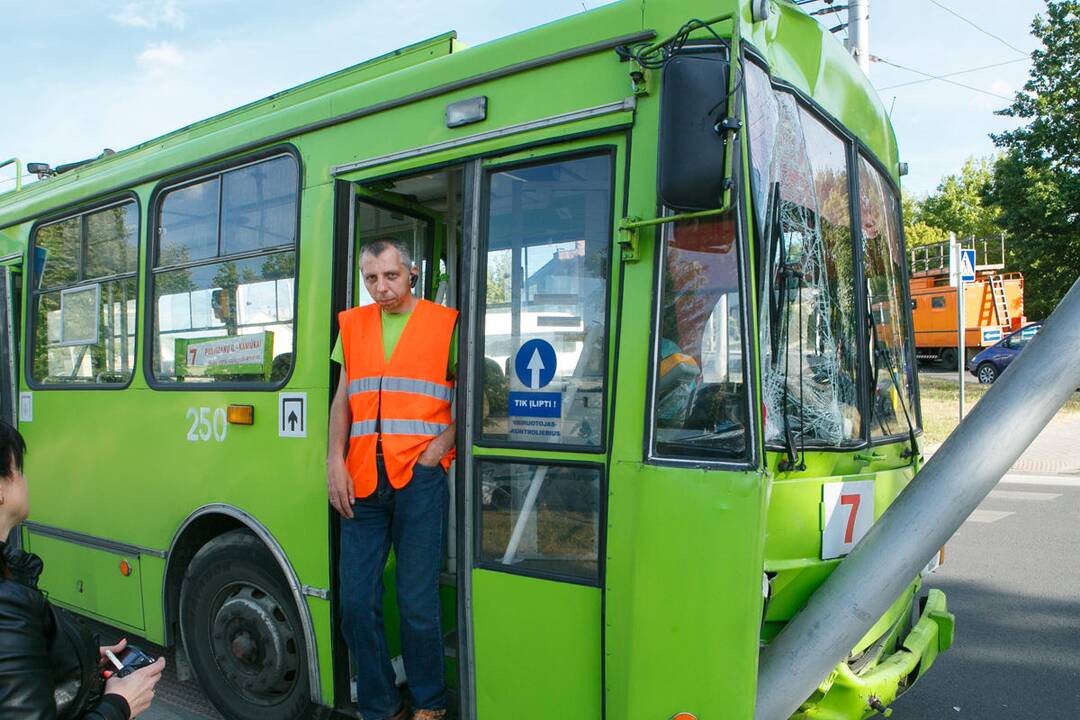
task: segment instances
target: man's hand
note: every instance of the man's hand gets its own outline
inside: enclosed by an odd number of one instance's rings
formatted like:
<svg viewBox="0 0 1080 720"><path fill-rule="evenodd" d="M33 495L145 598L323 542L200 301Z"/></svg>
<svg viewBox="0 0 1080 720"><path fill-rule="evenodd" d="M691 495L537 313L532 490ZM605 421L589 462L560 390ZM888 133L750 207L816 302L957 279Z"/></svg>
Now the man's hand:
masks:
<svg viewBox="0 0 1080 720"><path fill-rule="evenodd" d="M435 467L454 445L456 434L456 423L452 422L448 428L432 440L418 458L417 462L422 465L429 467Z"/></svg>
<svg viewBox="0 0 1080 720"><path fill-rule="evenodd" d="M340 370L338 386L330 409L328 431L327 484L329 502L342 517L352 520L353 514L351 508L353 497L352 481L345 464L344 453L347 446L351 421L351 414L346 396L346 389L348 381L344 368Z"/></svg>
<svg viewBox="0 0 1080 720"><path fill-rule="evenodd" d="M430 443L428 447L417 459L417 464L432 468L440 464L442 455L438 455L432 452Z"/></svg>
<svg viewBox="0 0 1080 720"><path fill-rule="evenodd" d="M331 505L343 518L352 519L353 515L351 508L353 497L352 480L345 465L344 460L337 458L328 459L327 474L328 497Z"/></svg>

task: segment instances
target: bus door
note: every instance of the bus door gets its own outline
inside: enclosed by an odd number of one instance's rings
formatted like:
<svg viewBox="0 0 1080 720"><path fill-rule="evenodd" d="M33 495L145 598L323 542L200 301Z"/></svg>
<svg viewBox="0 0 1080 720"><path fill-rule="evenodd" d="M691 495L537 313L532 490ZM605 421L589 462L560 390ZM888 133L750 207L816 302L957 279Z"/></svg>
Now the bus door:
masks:
<svg viewBox="0 0 1080 720"><path fill-rule="evenodd" d="M595 718L602 717L602 595L607 428L609 310L616 152L611 147L581 144L486 161L469 180L477 196L466 246L465 383L459 383L459 423L464 425L463 441L459 439L459 491L467 494L459 507L469 568L459 576L471 644L463 648L469 657L464 716L481 719L558 717Z"/></svg>
<svg viewBox="0 0 1080 720"><path fill-rule="evenodd" d="M425 173L380 180L369 184L360 183L352 186L350 283L345 301L349 307L366 305L373 301L362 282L361 257L365 247L376 241L394 240L406 247L419 271L419 280L414 290L417 296L451 307L457 304L456 280L462 218L462 168L449 168ZM457 683L456 648L456 513L450 512L447 557L441 581L443 624L447 652L448 686L452 692ZM399 623L394 580L394 561L392 555L385 571L384 617L388 645L399 682L406 682L400 651ZM448 374L456 374L457 357L448 362ZM344 664L346 649L340 644L338 659ZM455 484L451 483L451 508L455 503ZM352 687L349 694L355 702L356 690Z"/></svg>
<svg viewBox="0 0 1080 720"><path fill-rule="evenodd" d="M3 265L0 269L0 419L13 425L17 423L18 380L17 367L18 360L17 337L18 307L19 300L17 288L18 275L13 267Z"/></svg>

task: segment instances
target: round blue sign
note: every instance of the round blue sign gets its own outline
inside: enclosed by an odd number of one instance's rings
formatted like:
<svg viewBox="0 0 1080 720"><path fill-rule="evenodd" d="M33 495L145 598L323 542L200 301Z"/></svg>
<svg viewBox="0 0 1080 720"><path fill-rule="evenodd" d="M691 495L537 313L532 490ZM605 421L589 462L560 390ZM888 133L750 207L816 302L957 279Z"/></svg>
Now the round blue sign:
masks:
<svg viewBox="0 0 1080 720"><path fill-rule="evenodd" d="M521 383L531 390L538 390L548 385L554 377L557 363L555 350L550 343L541 339L534 339L528 341L521 346L515 357L515 372Z"/></svg>

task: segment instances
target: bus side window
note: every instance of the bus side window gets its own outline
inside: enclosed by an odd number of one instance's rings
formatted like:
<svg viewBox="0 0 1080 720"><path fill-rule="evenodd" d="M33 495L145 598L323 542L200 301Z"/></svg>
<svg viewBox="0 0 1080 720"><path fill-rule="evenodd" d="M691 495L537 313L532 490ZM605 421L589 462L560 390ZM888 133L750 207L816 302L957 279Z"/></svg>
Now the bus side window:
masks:
<svg viewBox="0 0 1080 720"><path fill-rule="evenodd" d="M43 258L40 277L35 278L31 291L31 380L42 385L127 385L134 366L134 348L136 324L137 268L139 211L135 200L126 200L35 228L33 239L34 256Z"/></svg>
<svg viewBox="0 0 1080 720"><path fill-rule="evenodd" d="M152 321L153 379L160 383L211 384L216 382L281 383L289 376L293 360L297 225L299 185L297 161L286 155L222 171L162 193L155 230Z"/></svg>

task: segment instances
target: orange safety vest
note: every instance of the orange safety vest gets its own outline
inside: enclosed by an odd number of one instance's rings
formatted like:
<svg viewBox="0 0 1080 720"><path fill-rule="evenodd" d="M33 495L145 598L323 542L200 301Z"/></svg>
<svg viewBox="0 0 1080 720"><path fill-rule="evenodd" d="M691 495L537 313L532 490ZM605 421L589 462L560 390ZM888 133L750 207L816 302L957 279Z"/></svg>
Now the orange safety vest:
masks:
<svg viewBox="0 0 1080 720"><path fill-rule="evenodd" d="M452 421L451 406L454 385L446 379L449 351L458 314L455 310L421 299L409 317L389 361L384 358L381 311L376 303L339 313L339 324L348 382L347 390L352 422L346 465L353 480L355 497L363 498L372 494L377 486L376 448L380 441L387 474L392 486L399 490L411 480L413 467L431 440L448 428ZM452 448L440 462L447 470L455 452Z"/></svg>

